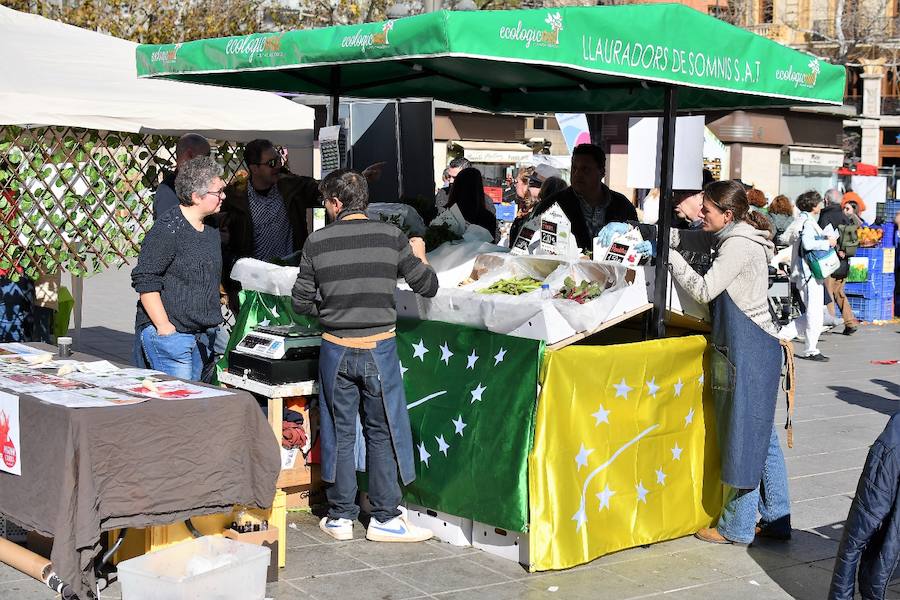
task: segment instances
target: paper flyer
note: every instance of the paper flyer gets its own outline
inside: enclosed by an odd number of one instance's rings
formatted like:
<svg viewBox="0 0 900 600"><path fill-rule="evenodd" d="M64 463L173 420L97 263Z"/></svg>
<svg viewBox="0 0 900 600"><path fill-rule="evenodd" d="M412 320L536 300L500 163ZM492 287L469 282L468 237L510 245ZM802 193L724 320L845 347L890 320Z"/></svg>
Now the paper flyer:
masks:
<svg viewBox="0 0 900 600"><path fill-rule="evenodd" d="M67 375L68 378L89 384L99 387L108 387L121 388L140 385L146 377L164 374L162 372L146 369L132 368L126 368L107 373L78 372Z"/></svg>
<svg viewBox="0 0 900 600"><path fill-rule="evenodd" d="M0 392L0 470L14 475L21 475L20 433L19 414L19 397Z"/></svg>
<svg viewBox="0 0 900 600"><path fill-rule="evenodd" d="M58 377L54 375L32 371L27 373L14 373L4 372L0 378L0 387L18 393L28 393L61 390L83 389L93 387L91 384Z"/></svg>
<svg viewBox="0 0 900 600"><path fill-rule="evenodd" d="M45 402L73 408L107 407L129 405L144 402L146 398L132 396L119 391L97 388L78 390L62 390L34 393L33 396Z"/></svg>
<svg viewBox="0 0 900 600"><path fill-rule="evenodd" d="M8 362L31 363L46 362L52 358L52 353L48 351L34 348L25 344L12 342L14 343L0 343L0 360Z"/></svg>
<svg viewBox="0 0 900 600"><path fill-rule="evenodd" d="M182 381L172 380L174 381L165 381L145 382L141 384L128 386L116 386L122 390L131 393L158 399L195 399L208 398L228 395L232 395L232 392L222 389L201 386Z"/></svg>

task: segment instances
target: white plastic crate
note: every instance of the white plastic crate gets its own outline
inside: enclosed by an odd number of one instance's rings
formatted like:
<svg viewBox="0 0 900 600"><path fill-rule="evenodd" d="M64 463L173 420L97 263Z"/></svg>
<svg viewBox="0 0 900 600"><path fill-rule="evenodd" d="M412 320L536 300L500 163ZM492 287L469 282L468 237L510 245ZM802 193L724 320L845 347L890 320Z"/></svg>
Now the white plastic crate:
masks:
<svg viewBox="0 0 900 600"><path fill-rule="evenodd" d="M268 547L234 541L223 537L205 536L177 544L148 554L124 561L118 565L118 574L121 585L123 600L189 600L204 599L227 600L264 600L266 593L266 580L271 551Z"/></svg>
<svg viewBox="0 0 900 600"><path fill-rule="evenodd" d="M530 565L529 548L529 537L527 533L514 532L476 521L473 524L472 543L474 547L496 556L519 563L526 566Z"/></svg>
<svg viewBox="0 0 900 600"><path fill-rule="evenodd" d="M431 530L437 539L455 546L466 547L472 545L473 520L456 516L407 503L407 513L409 521L413 524Z"/></svg>

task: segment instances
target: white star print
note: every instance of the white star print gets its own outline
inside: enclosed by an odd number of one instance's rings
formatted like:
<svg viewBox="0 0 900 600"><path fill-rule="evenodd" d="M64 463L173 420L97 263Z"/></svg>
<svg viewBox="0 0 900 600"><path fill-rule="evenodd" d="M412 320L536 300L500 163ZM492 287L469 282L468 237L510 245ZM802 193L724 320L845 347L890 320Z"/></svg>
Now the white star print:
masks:
<svg viewBox="0 0 900 600"><path fill-rule="evenodd" d="M683 451L683 448L680 448L676 442L674 446L671 450L673 460L680 460L681 455Z"/></svg>
<svg viewBox="0 0 900 600"><path fill-rule="evenodd" d="M575 520L577 524L576 527L576 531L580 530L587 520L584 504L582 499L582 503L578 511L572 518L572 520Z"/></svg>
<svg viewBox="0 0 900 600"><path fill-rule="evenodd" d="M463 420L460 414L456 420L451 420L454 425L455 429L455 433L463 437L464 437L463 431L467 425Z"/></svg>
<svg viewBox="0 0 900 600"><path fill-rule="evenodd" d="M597 412L593 413L592 416L596 419L595 425L598 425L604 422L609 424L608 415L612 412L609 410L605 410L602 404L601 404Z"/></svg>
<svg viewBox="0 0 900 600"><path fill-rule="evenodd" d="M575 459L578 466L578 471L583 466L587 466L587 461L588 457L595 449L586 449L582 443L578 454Z"/></svg>
<svg viewBox="0 0 900 600"><path fill-rule="evenodd" d="M413 345L414 351L413 358L419 358L424 363L424 356L428 351L424 344L424 340L420 339L419 343Z"/></svg>
<svg viewBox="0 0 900 600"><path fill-rule="evenodd" d="M439 451L443 453L447 457L447 451L450 445L445 442L443 435L440 436L436 436L435 439L439 446Z"/></svg>
<svg viewBox="0 0 900 600"><path fill-rule="evenodd" d="M444 365L449 365L449 360L455 353L451 352L446 342L445 342L440 348L442 354L441 359L446 364Z"/></svg>
<svg viewBox="0 0 900 600"><path fill-rule="evenodd" d="M507 352L505 348L501 348L500 350L494 358L495 360L495 366L497 365L504 360L506 352Z"/></svg>
<svg viewBox="0 0 900 600"><path fill-rule="evenodd" d="M270 320L269 319L265 319L261 321L260 321L258 325L264 327L269 325L270 324Z"/></svg>
<svg viewBox="0 0 900 600"><path fill-rule="evenodd" d="M480 402L482 401L482 394L487 388L483 386L480 382L475 390L470 391L472 398L469 403L474 403L476 400Z"/></svg>
<svg viewBox="0 0 900 600"><path fill-rule="evenodd" d="M426 450L424 442L423 442L418 445L419 454L419 458L420 462L424 462L427 468L429 465L429 459L431 455Z"/></svg>
<svg viewBox="0 0 900 600"><path fill-rule="evenodd" d="M655 398L657 392L661 387L655 384L655 377L650 380L650 381L646 382L648 389L648 393Z"/></svg>
<svg viewBox="0 0 900 600"><path fill-rule="evenodd" d="M705 380L704 374L702 372L698 379L698 383L701 385L703 385Z"/></svg>
<svg viewBox="0 0 900 600"><path fill-rule="evenodd" d="M695 409L691 408L688 414L684 417L685 423L685 427L692 423L694 415L694 410Z"/></svg>
<svg viewBox="0 0 900 600"><path fill-rule="evenodd" d="M408 369L403 366L402 362L400 362L401 377L403 377L408 370Z"/></svg>
<svg viewBox="0 0 900 600"><path fill-rule="evenodd" d="M658 470L656 470L657 483L661 485L665 485L665 480L667 476L663 471L661 466Z"/></svg>
<svg viewBox="0 0 900 600"><path fill-rule="evenodd" d="M474 369L475 364L479 358L473 349L471 354L467 358L467 369Z"/></svg>
<svg viewBox="0 0 900 600"><path fill-rule="evenodd" d="M596 495L600 502L599 510L603 510L604 508L608 509L610 499L616 492L609 489L608 483L602 492L597 494Z"/></svg>
<svg viewBox="0 0 900 600"><path fill-rule="evenodd" d="M684 385L680 377L678 381L675 385L674 383L675 397L679 397L681 394L683 386Z"/></svg>
<svg viewBox="0 0 900 600"><path fill-rule="evenodd" d="M619 384L614 384L616 391L616 397L623 397L627 399L629 393L633 388L629 387L626 382L624 378Z"/></svg>
<svg viewBox="0 0 900 600"><path fill-rule="evenodd" d="M638 500L646 504L646 496L649 490L647 490L643 485L641 480L635 487L638 495Z"/></svg>

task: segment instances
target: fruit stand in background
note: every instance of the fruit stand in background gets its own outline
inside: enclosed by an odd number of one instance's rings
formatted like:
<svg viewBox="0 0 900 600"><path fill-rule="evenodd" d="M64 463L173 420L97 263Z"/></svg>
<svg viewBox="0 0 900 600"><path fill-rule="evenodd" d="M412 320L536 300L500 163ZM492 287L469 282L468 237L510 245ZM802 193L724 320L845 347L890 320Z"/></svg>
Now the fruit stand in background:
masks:
<svg viewBox="0 0 900 600"><path fill-rule="evenodd" d="M860 228L860 245L854 257L850 258L850 268L845 289L855 316L862 321L877 321L890 320L894 315L895 265L895 249L893 245L895 227L894 223L887 223L879 227ZM866 247L866 245L877 241L877 247Z"/></svg>

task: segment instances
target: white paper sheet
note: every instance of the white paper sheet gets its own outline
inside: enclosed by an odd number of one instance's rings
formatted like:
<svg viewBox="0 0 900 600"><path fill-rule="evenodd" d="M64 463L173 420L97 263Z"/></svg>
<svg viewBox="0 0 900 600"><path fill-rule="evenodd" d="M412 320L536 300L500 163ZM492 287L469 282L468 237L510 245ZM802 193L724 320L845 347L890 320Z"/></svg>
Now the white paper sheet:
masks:
<svg viewBox="0 0 900 600"><path fill-rule="evenodd" d="M77 390L62 390L34 393L33 396L45 402L73 408L109 407L129 405L144 402L147 398L131 396L120 391L96 388Z"/></svg>
<svg viewBox="0 0 900 600"><path fill-rule="evenodd" d="M158 399L195 399L216 397L233 394L232 392L222 389L201 386L181 381L164 381L146 382L136 385L117 387L127 392Z"/></svg>

